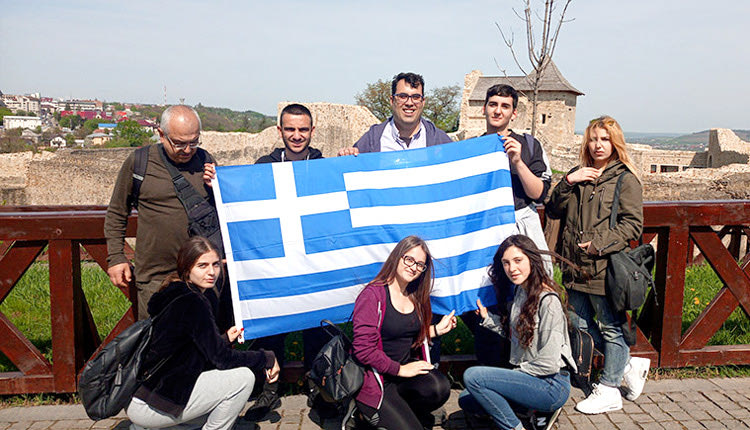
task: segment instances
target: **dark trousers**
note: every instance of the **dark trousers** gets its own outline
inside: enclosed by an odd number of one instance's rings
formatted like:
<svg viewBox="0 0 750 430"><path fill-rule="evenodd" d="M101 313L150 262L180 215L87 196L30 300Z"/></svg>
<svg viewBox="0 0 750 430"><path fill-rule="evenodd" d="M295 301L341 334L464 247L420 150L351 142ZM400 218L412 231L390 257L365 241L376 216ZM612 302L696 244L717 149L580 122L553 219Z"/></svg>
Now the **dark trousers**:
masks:
<svg viewBox="0 0 750 430"><path fill-rule="evenodd" d="M450 383L445 375L433 368L428 374L407 378L388 376L385 379L383 400L380 409L376 410L357 401L357 406L364 419L380 428L390 430L413 429L420 429L428 426L432 427L433 418L431 412L440 407L448 400L450 393Z"/></svg>
<svg viewBox="0 0 750 430"><path fill-rule="evenodd" d="M475 354L479 364L485 366L510 368L509 358L510 352L510 341L493 332L490 330L480 326L481 318L472 311L462 314L461 318L474 335ZM497 309L493 309L493 312L497 313Z"/></svg>
<svg viewBox="0 0 750 430"><path fill-rule="evenodd" d="M315 357L322 348L332 337L321 327L314 327L302 331L303 347L303 365L306 372L310 370L313 361ZM270 350L274 352L280 366L283 366L285 359L285 340L288 333L273 335L256 339L252 345L252 349L261 349Z"/></svg>

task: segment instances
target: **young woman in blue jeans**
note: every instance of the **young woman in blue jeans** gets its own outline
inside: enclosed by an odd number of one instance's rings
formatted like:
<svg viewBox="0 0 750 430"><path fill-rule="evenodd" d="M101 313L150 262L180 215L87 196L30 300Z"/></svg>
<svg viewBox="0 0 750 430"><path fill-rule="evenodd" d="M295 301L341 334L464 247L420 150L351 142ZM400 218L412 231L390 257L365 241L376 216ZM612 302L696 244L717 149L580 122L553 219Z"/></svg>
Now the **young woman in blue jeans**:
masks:
<svg viewBox="0 0 750 430"><path fill-rule="evenodd" d="M567 400L570 392L570 375L565 369L566 363L573 363L566 326L567 322L558 285L547 275L541 254L532 240L522 235L515 235L507 238L498 248L488 272L493 285L500 289L509 282L516 287L508 324L505 328L501 317L490 312L477 299L478 311L482 320L481 325L509 338L511 343L510 360L513 369L479 366L471 367L464 374L465 389L459 397L459 405L467 412L477 414L489 414L496 425L502 429L524 429L523 424L516 414L531 411L552 413L560 409Z"/></svg>

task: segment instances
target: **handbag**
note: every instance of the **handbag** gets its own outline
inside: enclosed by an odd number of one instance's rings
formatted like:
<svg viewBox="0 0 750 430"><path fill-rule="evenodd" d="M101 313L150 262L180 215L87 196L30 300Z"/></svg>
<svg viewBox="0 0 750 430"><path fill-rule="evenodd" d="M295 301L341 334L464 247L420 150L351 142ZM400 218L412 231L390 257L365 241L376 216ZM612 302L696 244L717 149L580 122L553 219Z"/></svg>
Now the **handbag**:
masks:
<svg viewBox="0 0 750 430"><path fill-rule="evenodd" d="M605 284L607 291L607 297L614 313L623 313L627 311L637 311L644 303L648 289L655 287L651 274L655 260L653 247L649 244L643 244L633 249L627 248L621 251L610 254L605 277ZM627 172L623 172L618 179L615 189L610 219L610 230L616 227L620 203L620 195L623 178ZM635 315L632 316L628 330L627 323L623 326L625 338L629 345L635 344Z"/></svg>
<svg viewBox="0 0 750 430"><path fill-rule="evenodd" d="M177 300L191 293L187 293L176 297L163 308L156 316L136 322L123 331L110 342L92 359L84 366L79 382L78 391L86 412L91 419L96 421L111 417L117 414L128 405L138 387L172 357L171 355L160 360L153 368L146 372L141 372L142 364L152 336L153 326L156 320Z"/></svg>
<svg viewBox="0 0 750 430"><path fill-rule="evenodd" d="M362 386L364 379L364 369L350 354L352 342L346 334L329 320L322 320L321 325L328 334L332 337L315 357L309 373L309 379L318 389L325 400L332 403L340 402L355 395Z"/></svg>

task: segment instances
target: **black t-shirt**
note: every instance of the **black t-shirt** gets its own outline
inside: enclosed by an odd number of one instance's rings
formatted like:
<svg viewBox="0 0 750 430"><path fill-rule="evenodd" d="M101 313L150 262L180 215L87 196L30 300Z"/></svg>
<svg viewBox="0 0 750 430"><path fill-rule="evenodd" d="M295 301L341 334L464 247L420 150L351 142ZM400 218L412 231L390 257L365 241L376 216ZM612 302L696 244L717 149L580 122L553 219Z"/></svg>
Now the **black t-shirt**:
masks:
<svg viewBox="0 0 750 430"><path fill-rule="evenodd" d="M534 139L533 142L534 147L532 151L527 142L526 137L522 134L515 133L511 130L509 135L521 143L522 148L521 153L521 158L532 173L543 180L543 190L541 195L537 200L532 199L526 194L518 174L513 171L511 173L512 186L514 197L514 204L516 210L529 206L532 202L541 203L545 199L550 187L551 178L545 176L548 167L544 161L543 149L538 140Z"/></svg>
<svg viewBox="0 0 750 430"><path fill-rule="evenodd" d="M415 310L407 314L404 314L395 309L391 300L390 291L386 287L387 297L387 306L383 323L381 329L381 333L383 344L383 350L389 358L401 364L405 364L409 362L411 351L411 346L417 337L421 327L419 319Z"/></svg>

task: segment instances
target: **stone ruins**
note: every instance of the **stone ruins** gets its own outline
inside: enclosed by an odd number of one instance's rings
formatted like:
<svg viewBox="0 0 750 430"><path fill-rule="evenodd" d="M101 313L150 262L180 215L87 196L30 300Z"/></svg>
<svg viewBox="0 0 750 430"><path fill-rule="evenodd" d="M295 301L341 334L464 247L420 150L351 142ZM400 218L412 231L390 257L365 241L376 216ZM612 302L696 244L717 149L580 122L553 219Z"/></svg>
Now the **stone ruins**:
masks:
<svg viewBox="0 0 750 430"><path fill-rule="evenodd" d="M0 205L104 205L108 203L117 173L122 163L133 148L110 149L63 149L53 152L0 154ZM708 150L701 152L656 150L646 145L628 145L634 160L641 170L644 186L644 200L750 199L750 144L739 139L731 130L712 128ZM577 164L581 136L574 134L576 96L580 94L568 83L569 88L551 91L542 98L539 115L546 115L544 124L540 127L542 139L554 170L565 171ZM311 144L322 151L325 157L334 157L340 148L351 146L377 119L365 107L326 103L304 103L312 110L316 130ZM274 126L259 133L221 132L202 132L203 147L212 153L222 165L250 164L282 144ZM486 90L495 78L483 77L476 71L467 75L462 104L460 129L451 136L457 141L481 134L484 121L478 94ZM516 119L516 128L526 129L529 119L527 100L523 100L525 113ZM555 67L558 81L567 83ZM290 102L280 102L277 113Z"/></svg>

